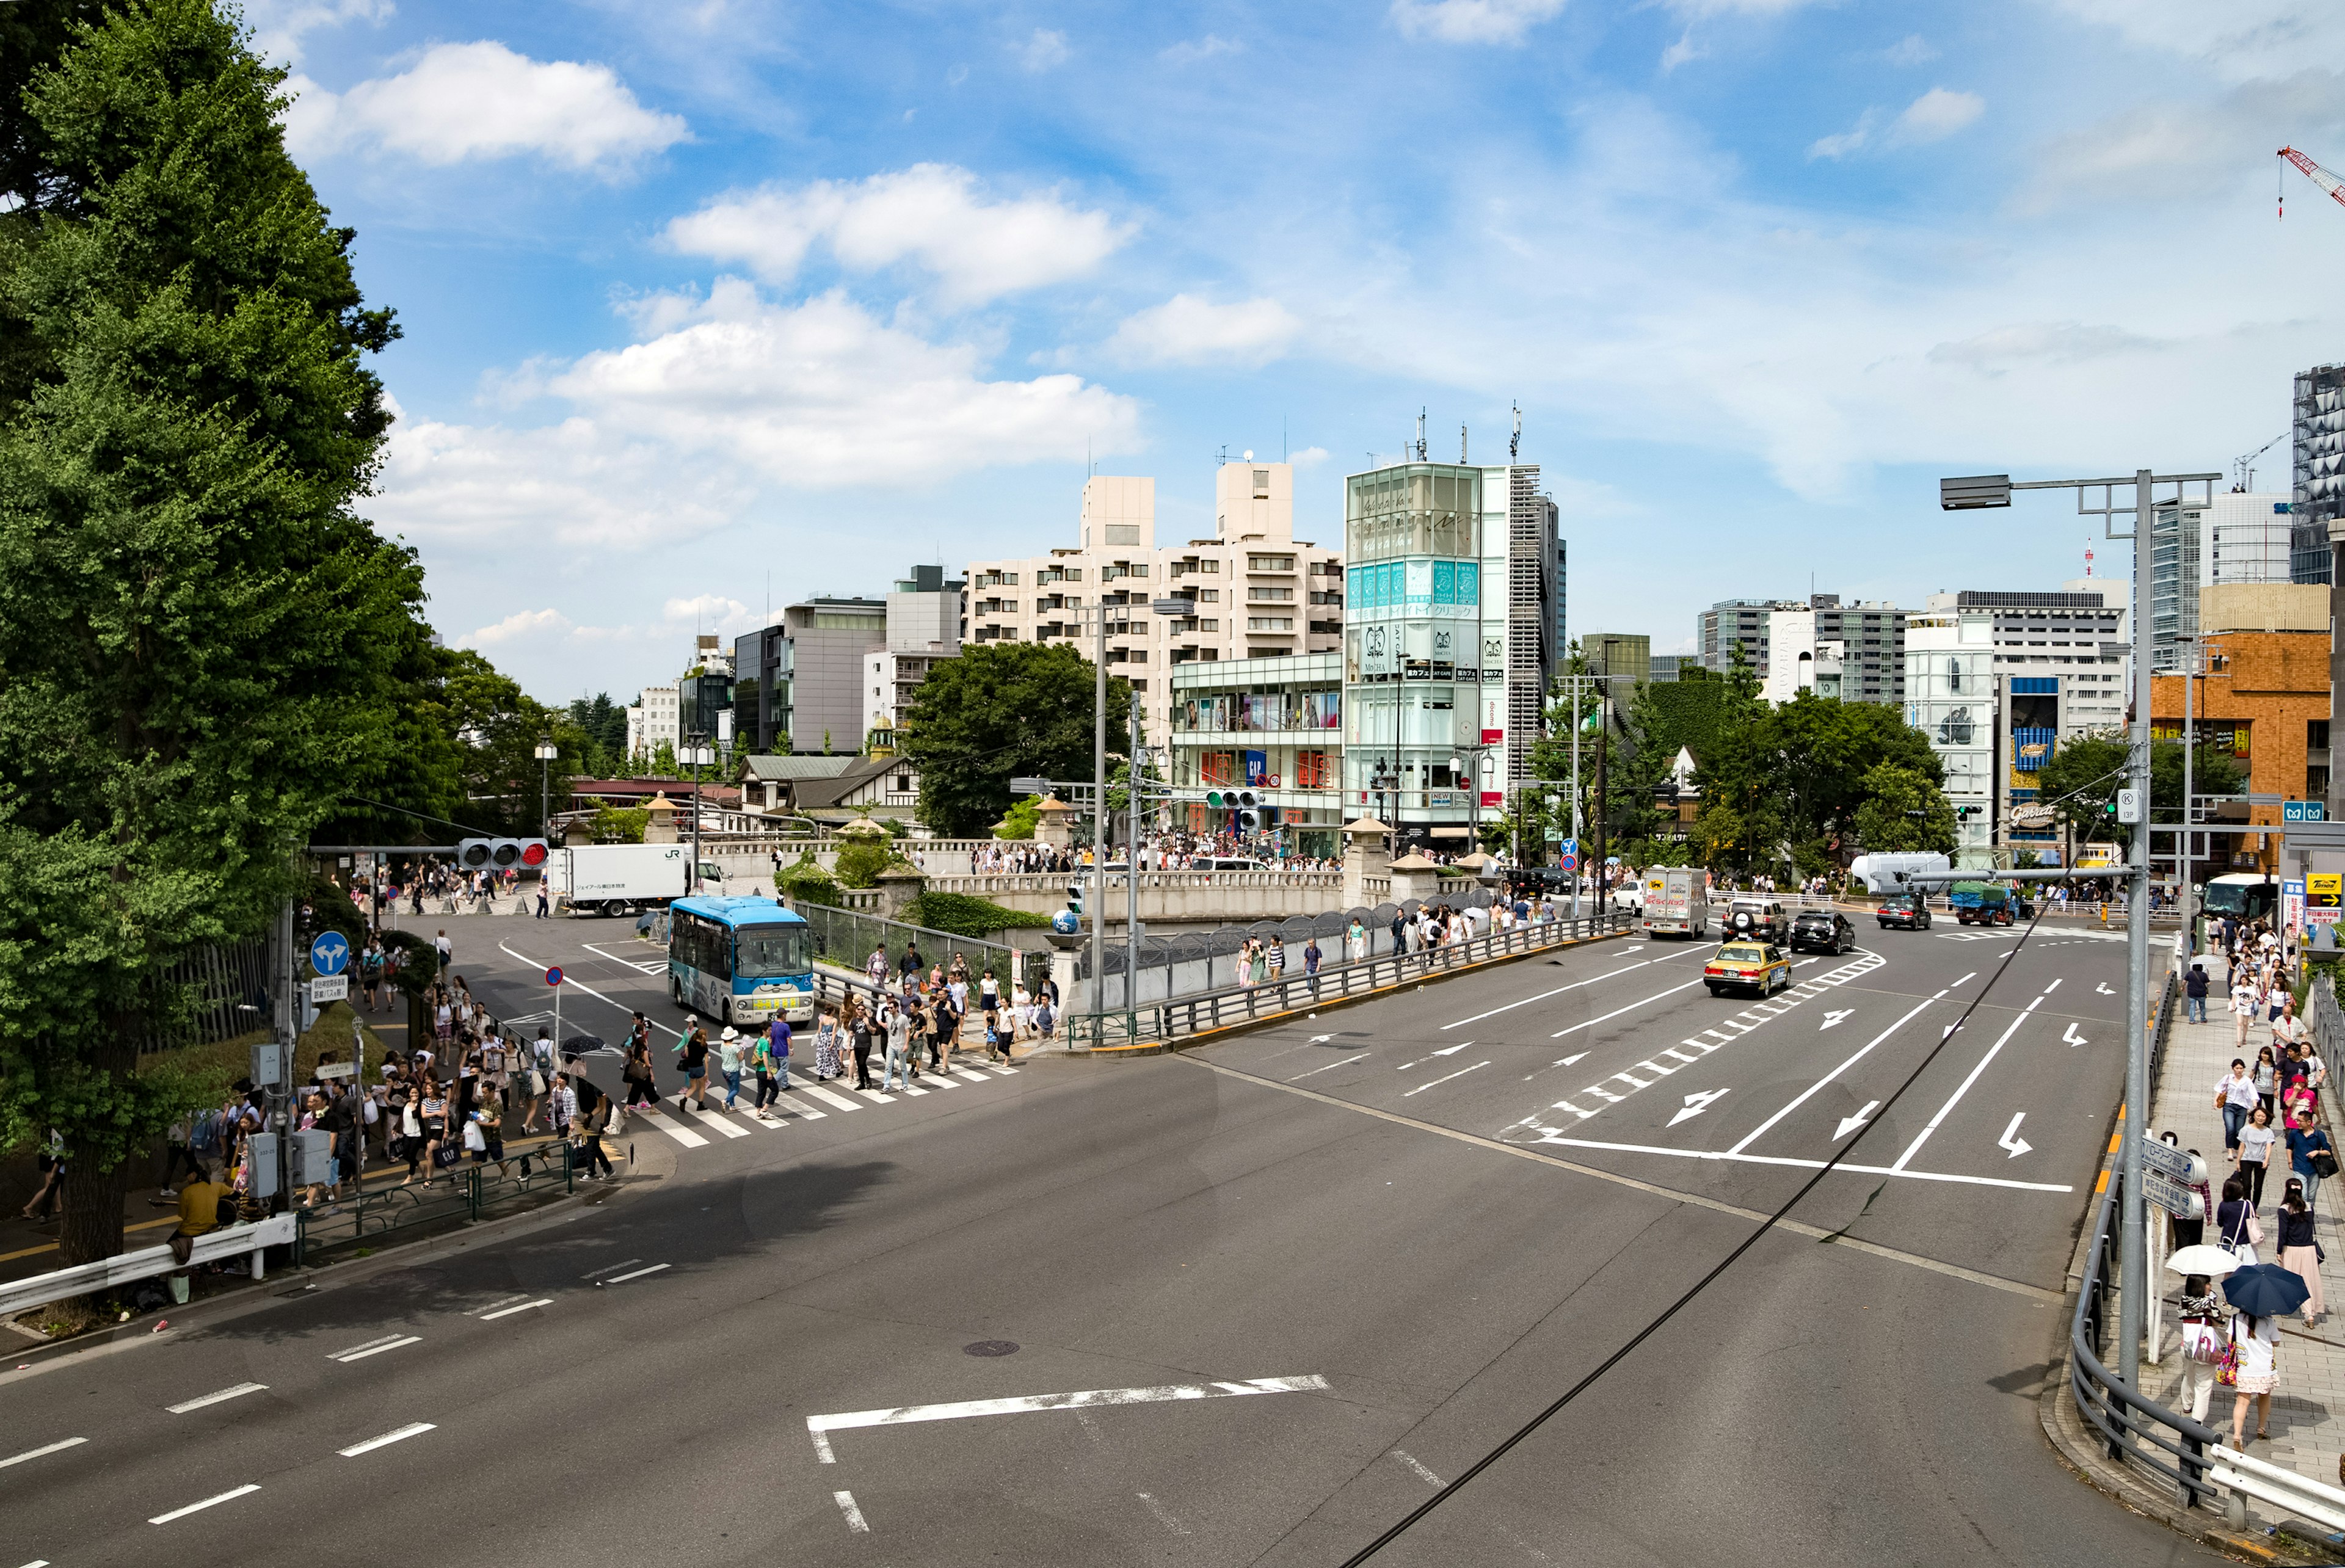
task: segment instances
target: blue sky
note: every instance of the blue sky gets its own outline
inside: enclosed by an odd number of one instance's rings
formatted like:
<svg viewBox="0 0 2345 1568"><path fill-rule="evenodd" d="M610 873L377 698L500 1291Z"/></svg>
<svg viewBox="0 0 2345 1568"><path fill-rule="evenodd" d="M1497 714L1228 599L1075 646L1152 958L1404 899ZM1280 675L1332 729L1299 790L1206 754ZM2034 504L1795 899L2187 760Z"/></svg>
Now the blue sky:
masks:
<svg viewBox="0 0 2345 1568"><path fill-rule="evenodd" d="M2345 212L2290 170L2283 225L2274 148L2289 141L2345 166L2345 8L2308 0L1987 0L1959 5L1751 0L1397 0L1395 4L1067 7L1036 5L256 0L247 14L299 91L288 137L357 244L362 285L407 330L381 365L401 417L371 515L423 551L435 626L489 654L545 700L672 678L696 627L734 634L806 593L878 592L915 560L954 562L1069 542L1085 468L1155 476L1163 536L1206 526L1216 450L1296 453L1299 533L1339 545L1341 476L1396 452L1421 406L1436 451L1500 457L1511 404L1563 510L1574 629L1643 632L1674 650L1715 598L1829 591L1917 605L1934 589L2047 586L2080 573L2086 531L2057 501L1950 520L1934 507L1937 475L2006 469L2022 477L2222 467L2286 429L2289 373L2345 357L2337 303ZM2260 461L2258 489L2286 488L2285 442Z"/></svg>

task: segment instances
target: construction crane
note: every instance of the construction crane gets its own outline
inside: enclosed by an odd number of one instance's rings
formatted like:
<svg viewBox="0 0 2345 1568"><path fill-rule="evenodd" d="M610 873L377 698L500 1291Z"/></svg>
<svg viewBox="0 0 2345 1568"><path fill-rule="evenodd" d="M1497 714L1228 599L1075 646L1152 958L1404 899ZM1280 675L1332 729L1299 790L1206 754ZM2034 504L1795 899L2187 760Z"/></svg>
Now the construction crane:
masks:
<svg viewBox="0 0 2345 1568"><path fill-rule="evenodd" d="M2284 147L2275 155L2293 165L2341 205L2345 205L2345 180L2328 170L2305 154L2290 147ZM2284 190L2279 206L2279 217L2284 220Z"/></svg>
<svg viewBox="0 0 2345 1568"><path fill-rule="evenodd" d="M2281 441L2289 439L2291 431L2284 431L2252 452L2235 459L2235 492L2246 492L2251 489L2253 474L2252 465L2255 460Z"/></svg>

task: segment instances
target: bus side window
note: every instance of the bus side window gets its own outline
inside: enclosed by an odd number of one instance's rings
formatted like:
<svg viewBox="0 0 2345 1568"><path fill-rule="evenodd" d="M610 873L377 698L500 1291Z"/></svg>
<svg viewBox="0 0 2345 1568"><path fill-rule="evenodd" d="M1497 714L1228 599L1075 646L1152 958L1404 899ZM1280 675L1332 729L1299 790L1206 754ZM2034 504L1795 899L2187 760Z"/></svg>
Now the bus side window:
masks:
<svg viewBox="0 0 2345 1568"><path fill-rule="evenodd" d="M713 977L729 980L733 976L732 950L735 934L732 928L713 925L710 928L709 960L706 970Z"/></svg>

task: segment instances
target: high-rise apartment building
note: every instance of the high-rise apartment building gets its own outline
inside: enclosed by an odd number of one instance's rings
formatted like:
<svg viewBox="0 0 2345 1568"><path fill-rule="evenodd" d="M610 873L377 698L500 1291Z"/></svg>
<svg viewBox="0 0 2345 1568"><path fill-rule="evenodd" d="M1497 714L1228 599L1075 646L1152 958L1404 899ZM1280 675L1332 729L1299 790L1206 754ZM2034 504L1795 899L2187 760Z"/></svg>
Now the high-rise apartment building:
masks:
<svg viewBox="0 0 2345 1568"><path fill-rule="evenodd" d="M1214 473L1214 529L1212 536L1159 544L1152 477L1093 476L1083 486L1077 541L1038 557L984 560L969 564L969 642L1061 641L1091 659L1098 650L1097 613L1106 619L1106 657L1110 673L1125 676L1142 696L1148 734L1160 740L1170 732L1171 668L1194 660L1272 659L1338 649L1345 612L1341 552L1294 536L1293 469L1286 463L1255 462L1250 458L1219 465ZM1152 600L1188 600L1191 613L1176 617L1153 614Z"/></svg>
<svg viewBox="0 0 2345 1568"><path fill-rule="evenodd" d="M884 597L817 597L786 608L779 621L736 641L735 729L745 752L860 753L878 713L898 723L911 693L938 663L958 655L965 629L966 584L938 565L919 565ZM894 652L905 655L900 663L890 660L876 681L870 661ZM877 705L868 692L876 683L884 688Z"/></svg>
<svg viewBox="0 0 2345 1568"><path fill-rule="evenodd" d="M2345 518L2345 365L2327 365L2299 373L2294 379L2291 423L2292 461L2290 567L2292 580L2300 583L2336 583L2340 578L2333 569L2330 525Z"/></svg>
<svg viewBox="0 0 2345 1568"><path fill-rule="evenodd" d="M1750 666L1763 675L1769 666L1771 618L1775 611L1803 611L1809 607L1800 601L1741 600L1721 601L1700 615L1696 661L1705 668L1722 673L1732 667L1737 645Z"/></svg>
<svg viewBox="0 0 2345 1568"><path fill-rule="evenodd" d="M2289 496L2230 491L2188 503L2161 502L2155 509L2152 533L2151 655L2153 671L2177 669L2178 649L2198 634L2199 590L2219 584L2289 582L2293 515Z"/></svg>
<svg viewBox="0 0 2345 1568"><path fill-rule="evenodd" d="M1768 610L1766 657L1753 661L1764 677L1764 693L1770 702L1786 703L1802 689L1847 701L1901 703L1905 698L1903 645L1905 612L1886 602L1867 601L1844 605L1837 594L1813 594L1803 605L1778 602Z"/></svg>
<svg viewBox="0 0 2345 1568"><path fill-rule="evenodd" d="M1439 841L1459 848L1475 811L1503 810L1527 774L1529 747L1543 733L1546 695L1559 659L1555 603L1560 590L1557 507L1538 489L1535 465L1477 466L1419 460L1350 475L1345 483L1343 788L1345 809L1375 811L1411 843Z"/></svg>

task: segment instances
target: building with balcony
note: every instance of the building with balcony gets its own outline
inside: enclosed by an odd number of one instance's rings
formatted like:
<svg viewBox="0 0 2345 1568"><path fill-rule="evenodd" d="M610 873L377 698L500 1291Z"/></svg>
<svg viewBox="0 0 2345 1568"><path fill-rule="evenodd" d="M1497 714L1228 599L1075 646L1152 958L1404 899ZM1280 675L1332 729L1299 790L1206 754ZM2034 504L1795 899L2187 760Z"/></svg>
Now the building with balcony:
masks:
<svg viewBox="0 0 2345 1568"><path fill-rule="evenodd" d="M1294 537L1292 466L1249 458L1219 465L1214 473L1214 532L1209 537L1159 543L1152 478L1094 475L1083 486L1076 544L1051 549L1044 556L972 561L969 568L969 642L1062 642L1092 659L1100 643L1094 615L1105 615L1106 664L1142 694L1149 734L1162 737L1171 726L1172 671L1191 662L1275 659L1336 651L1343 630L1345 590L1340 552ZM1185 599L1192 613L1158 617L1151 607L1157 599Z"/></svg>
<svg viewBox="0 0 2345 1568"><path fill-rule="evenodd" d="M1546 694L1561 663L1556 602L1561 591L1557 505L1539 491L1536 465L1477 466L1417 460L1351 475L1346 480L1342 785L1346 810L1372 809L1407 843L1463 850L1476 814L1505 810L1528 776L1529 748L1544 733Z"/></svg>
<svg viewBox="0 0 2345 1568"><path fill-rule="evenodd" d="M1342 660L1335 652L1270 659L1184 662L1172 670L1170 743L1173 824L1191 833L1213 833L1234 828L1233 813L1207 805L1210 793L1248 789L1258 795L1264 830L1277 831L1296 855L1334 855L1341 851L1336 831L1346 819L1341 781L1342 734Z"/></svg>

